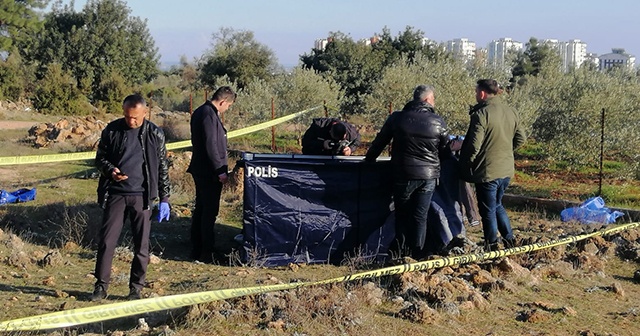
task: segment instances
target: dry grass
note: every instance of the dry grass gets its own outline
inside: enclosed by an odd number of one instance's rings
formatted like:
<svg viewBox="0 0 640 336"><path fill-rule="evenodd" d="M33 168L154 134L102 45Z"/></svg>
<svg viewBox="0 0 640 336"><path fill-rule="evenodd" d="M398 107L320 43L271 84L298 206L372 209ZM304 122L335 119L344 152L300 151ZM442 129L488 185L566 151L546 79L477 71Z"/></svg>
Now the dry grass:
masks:
<svg viewBox="0 0 640 336"><path fill-rule="evenodd" d="M640 286L633 277L640 260L640 232L630 231L610 237L590 239L580 243L500 260L385 277L368 281L308 287L214 302L171 311L150 314L59 330L57 334L196 335L397 335L635 335L640 325ZM85 164L61 163L0 170L0 185L14 187L38 187L38 198L34 202L0 206L0 321L95 305L87 300L95 280L92 274L96 257L90 243L102 215L94 200L96 182ZM232 239L241 230L242 202L241 170L236 169L232 181L223 190L221 215L216 228L217 251L229 259L216 265L198 264L188 261L190 215L193 193L191 176L185 173L188 153L175 152L171 172L173 189L171 222L153 223L151 243L154 256L143 296L158 296L219 289L328 279L378 266L356 255L346 259L343 266L323 265L291 265L284 267L265 268L255 263L239 263L238 246ZM522 244L591 232L599 227L560 222L557 214L538 209L519 209L510 213L515 233ZM125 228L113 266L113 283L107 303L125 300L131 258L129 232ZM474 242L481 242L481 227L468 228L468 238ZM138 317L144 317L150 328L149 332L138 328Z"/></svg>

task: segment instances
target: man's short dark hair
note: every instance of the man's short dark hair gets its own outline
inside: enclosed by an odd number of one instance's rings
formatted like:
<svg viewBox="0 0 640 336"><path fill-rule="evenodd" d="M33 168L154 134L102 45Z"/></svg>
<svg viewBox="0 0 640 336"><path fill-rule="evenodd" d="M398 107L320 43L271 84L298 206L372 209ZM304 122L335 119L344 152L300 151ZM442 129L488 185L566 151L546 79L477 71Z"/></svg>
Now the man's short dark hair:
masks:
<svg viewBox="0 0 640 336"><path fill-rule="evenodd" d="M211 101L222 101L235 102L237 95L232 89L231 87L227 86L222 86L215 91L211 98Z"/></svg>
<svg viewBox="0 0 640 336"><path fill-rule="evenodd" d="M343 139L347 132L347 128L345 124L342 122L338 121L331 124L330 133L333 139L338 140L339 140Z"/></svg>
<svg viewBox="0 0 640 336"><path fill-rule="evenodd" d="M123 101L123 107L134 107L138 105L141 105L146 106L146 102L144 98L140 95L136 94L134 94L127 96Z"/></svg>
<svg viewBox="0 0 640 336"><path fill-rule="evenodd" d="M482 79L477 81L477 87L481 90L494 95L499 93L500 91L500 86L497 82L496 80L490 79Z"/></svg>

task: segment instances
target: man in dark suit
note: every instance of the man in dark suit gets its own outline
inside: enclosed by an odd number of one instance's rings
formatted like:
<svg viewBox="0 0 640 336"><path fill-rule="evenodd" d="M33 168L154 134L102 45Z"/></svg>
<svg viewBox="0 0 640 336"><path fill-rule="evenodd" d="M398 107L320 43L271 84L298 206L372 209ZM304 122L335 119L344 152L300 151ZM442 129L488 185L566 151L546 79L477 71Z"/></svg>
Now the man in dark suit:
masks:
<svg viewBox="0 0 640 336"><path fill-rule="evenodd" d="M191 173L194 180L196 190L195 207L192 217L191 234L192 249L191 254L192 259L208 263L213 262L214 232L214 226L219 210L220 199L223 185L227 180L228 167L227 156L227 132L222 123L220 116L234 103L237 95L229 86L222 86L212 95L211 100L207 101L193 112L190 123L192 148L192 158L187 172Z"/></svg>

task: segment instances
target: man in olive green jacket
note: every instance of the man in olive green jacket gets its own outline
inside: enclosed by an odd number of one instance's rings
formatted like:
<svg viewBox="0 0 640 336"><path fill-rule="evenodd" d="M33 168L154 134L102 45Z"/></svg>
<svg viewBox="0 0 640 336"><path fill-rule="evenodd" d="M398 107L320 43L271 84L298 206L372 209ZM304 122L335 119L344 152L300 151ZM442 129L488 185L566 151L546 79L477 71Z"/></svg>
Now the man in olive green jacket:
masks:
<svg viewBox="0 0 640 336"><path fill-rule="evenodd" d="M491 79L482 79L477 82L476 93L477 104L470 111L470 125L462 145L460 159L461 177L466 181L475 183L479 209L482 220L486 250L498 250L498 231L503 238L505 247L513 247L515 242L509 219L502 203L502 198L514 173L514 150L525 142L526 136L520 124L519 118L515 110L504 103L499 95L500 89L498 83Z"/></svg>

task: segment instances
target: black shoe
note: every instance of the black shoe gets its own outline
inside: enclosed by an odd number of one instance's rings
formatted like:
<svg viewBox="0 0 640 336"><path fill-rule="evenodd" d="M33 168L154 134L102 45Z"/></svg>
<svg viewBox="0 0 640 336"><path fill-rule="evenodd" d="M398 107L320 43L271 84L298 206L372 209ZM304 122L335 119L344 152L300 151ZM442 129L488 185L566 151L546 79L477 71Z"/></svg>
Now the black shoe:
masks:
<svg viewBox="0 0 640 336"><path fill-rule="evenodd" d="M512 238L508 239L503 239L503 241L505 248L512 248L517 246L516 243L515 238Z"/></svg>
<svg viewBox="0 0 640 336"><path fill-rule="evenodd" d="M141 290L133 287L131 287L128 296L126 297L128 301L129 300L137 300L142 298L141 295Z"/></svg>
<svg viewBox="0 0 640 336"><path fill-rule="evenodd" d="M90 297L90 301L95 302L97 302L107 298L108 295L106 291L102 285L96 285L93 292Z"/></svg>
<svg viewBox="0 0 640 336"><path fill-rule="evenodd" d="M500 249L498 242L494 242L496 243L485 244L484 248L485 250L485 252L499 251Z"/></svg>

